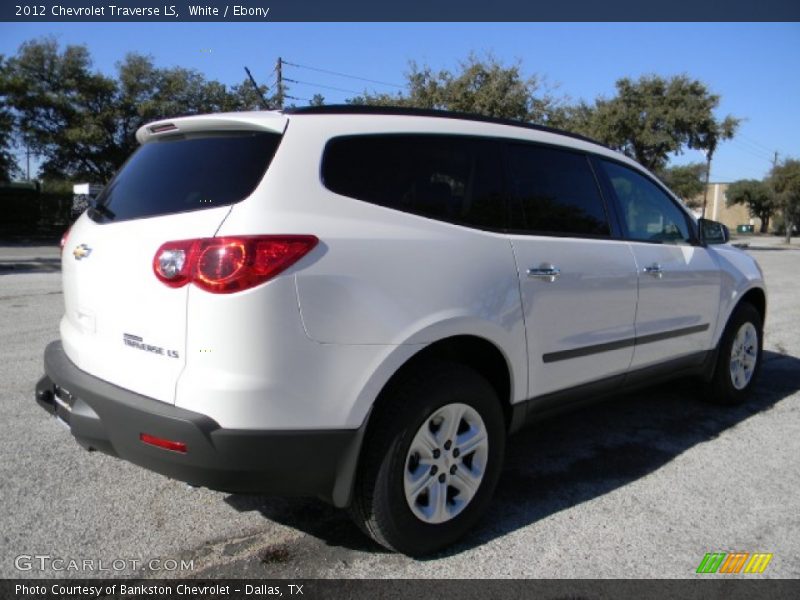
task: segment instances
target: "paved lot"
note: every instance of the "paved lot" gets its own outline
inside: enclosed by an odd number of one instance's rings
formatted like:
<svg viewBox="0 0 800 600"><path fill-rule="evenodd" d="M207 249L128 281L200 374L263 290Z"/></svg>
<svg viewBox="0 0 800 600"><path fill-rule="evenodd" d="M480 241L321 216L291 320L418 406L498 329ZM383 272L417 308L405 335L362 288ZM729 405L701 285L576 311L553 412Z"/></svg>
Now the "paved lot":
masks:
<svg viewBox="0 0 800 600"><path fill-rule="evenodd" d="M694 399L691 383L673 384L624 397L541 424L513 438L495 501L481 525L461 544L442 555L421 561L386 553L366 540L342 513L316 501L234 496L189 487L103 455L80 450L69 434L33 403L32 389L41 371L41 355L45 344L56 337L62 302L55 248L0 247L0 402L5 428L0 443L0 577L57 576L65 573L15 570L15 557L24 554L103 561L108 569L112 560L186 559L195 561L190 576L315 577L691 577L706 551L773 552L775 557L763 576L800 578L800 249L783 249L775 240L754 239L750 250L763 265L770 290L764 368L757 394L750 405L732 410L708 406Z"/></svg>

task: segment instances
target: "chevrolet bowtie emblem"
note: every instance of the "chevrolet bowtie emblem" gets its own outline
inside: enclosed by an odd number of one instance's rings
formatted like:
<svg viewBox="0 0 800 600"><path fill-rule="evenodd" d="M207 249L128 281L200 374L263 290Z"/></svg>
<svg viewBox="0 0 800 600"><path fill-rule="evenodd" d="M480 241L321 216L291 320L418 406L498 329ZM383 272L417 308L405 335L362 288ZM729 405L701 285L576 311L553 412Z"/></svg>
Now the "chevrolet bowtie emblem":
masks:
<svg viewBox="0 0 800 600"><path fill-rule="evenodd" d="M80 260L87 257L91 254L92 250L88 245L84 244L80 244L80 245L76 247L73 251L73 255L76 260Z"/></svg>

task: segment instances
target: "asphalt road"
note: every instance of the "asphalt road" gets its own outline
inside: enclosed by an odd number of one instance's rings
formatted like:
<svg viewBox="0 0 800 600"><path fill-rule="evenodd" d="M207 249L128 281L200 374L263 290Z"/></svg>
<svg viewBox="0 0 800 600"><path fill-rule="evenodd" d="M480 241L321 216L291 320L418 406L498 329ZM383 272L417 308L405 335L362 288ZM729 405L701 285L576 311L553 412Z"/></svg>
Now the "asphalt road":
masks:
<svg viewBox="0 0 800 600"><path fill-rule="evenodd" d="M723 551L771 552L775 556L762 577L800 578L800 253L800 249L783 249L773 240L754 240L750 250L763 266L770 291L763 372L751 404L734 409L709 406L695 399L692 383L671 384L623 397L539 424L511 439L505 468L493 505L483 522L459 545L438 556L422 561L387 553L364 538L343 513L315 500L248 497L195 489L101 454L86 452L33 402L33 387L41 372L41 354L46 343L57 337L62 301L56 248L0 247L0 407L4 429L0 442L0 577L132 575L133 560L139 576L360 577L691 578L706 552ZM81 572L47 569L17 570L30 563L24 555L95 561L92 568ZM193 561L193 569L165 571L169 559Z"/></svg>

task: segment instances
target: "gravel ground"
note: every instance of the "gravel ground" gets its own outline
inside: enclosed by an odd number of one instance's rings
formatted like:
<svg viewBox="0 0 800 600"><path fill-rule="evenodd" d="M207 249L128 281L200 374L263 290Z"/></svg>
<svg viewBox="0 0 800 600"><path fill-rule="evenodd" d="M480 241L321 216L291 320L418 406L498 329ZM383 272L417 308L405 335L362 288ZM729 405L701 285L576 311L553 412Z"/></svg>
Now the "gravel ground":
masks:
<svg viewBox="0 0 800 600"><path fill-rule="evenodd" d="M193 568L175 572L158 570L155 562L141 574L148 576L236 577L577 578L690 578L707 551L773 552L774 557L763 577L800 577L800 410L800 249L783 247L775 238L741 239L763 266L770 292L762 377L753 401L745 407L724 409L697 402L690 382L675 383L626 396L539 424L511 438L503 477L489 513L472 534L459 545L436 557L418 561L385 552L364 538L343 513L314 500L234 496L190 487L98 453L87 453L33 402L33 387L41 372L41 356L46 343L57 337L62 304L56 247L0 247L0 401L6 429L0 440L0 577L106 576L111 572L18 571L14 564L19 555L47 555L56 558L102 560L108 569L114 559L127 561L120 575L131 575L132 559L145 566L152 559L193 561Z"/></svg>

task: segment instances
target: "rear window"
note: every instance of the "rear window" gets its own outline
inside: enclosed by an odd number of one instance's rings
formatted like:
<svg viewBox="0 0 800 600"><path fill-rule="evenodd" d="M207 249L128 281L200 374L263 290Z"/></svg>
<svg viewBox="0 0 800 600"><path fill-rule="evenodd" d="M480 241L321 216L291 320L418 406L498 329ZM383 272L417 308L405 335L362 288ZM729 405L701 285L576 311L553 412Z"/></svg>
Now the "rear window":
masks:
<svg viewBox="0 0 800 600"><path fill-rule="evenodd" d="M90 211L90 217L99 222L117 221L156 216L228 205L241 201L252 193L266 172L281 139L279 134L264 132L229 132L170 135L143 144L129 159L97 199L98 208Z"/></svg>
<svg viewBox="0 0 800 600"><path fill-rule="evenodd" d="M610 230L604 204L596 181L586 156L579 153L543 146L516 144L509 146L509 167L511 176L512 216L512 229L522 232L579 236L609 236Z"/></svg>
<svg viewBox="0 0 800 600"><path fill-rule="evenodd" d="M491 140L463 136L410 134L388 134L342 137L331 140L326 147L322 167L323 184L333 192L378 205L430 218L472 226L483 229L502 229L506 224L506 209L502 191L503 177L497 144Z"/></svg>

